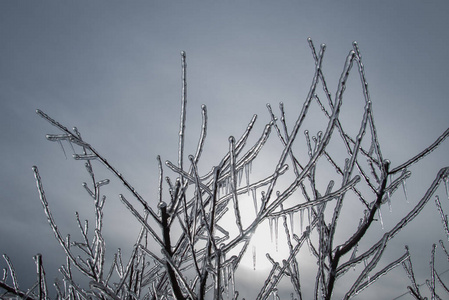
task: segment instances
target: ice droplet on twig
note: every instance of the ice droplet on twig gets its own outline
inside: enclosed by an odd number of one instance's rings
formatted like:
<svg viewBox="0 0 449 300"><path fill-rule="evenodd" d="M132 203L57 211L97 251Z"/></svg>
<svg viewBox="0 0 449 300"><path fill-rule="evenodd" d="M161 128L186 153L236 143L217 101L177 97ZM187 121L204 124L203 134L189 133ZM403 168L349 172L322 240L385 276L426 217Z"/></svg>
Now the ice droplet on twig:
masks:
<svg viewBox="0 0 449 300"><path fill-rule="evenodd" d="M300 209L300 231L302 234L303 230L303 226L304 214L304 209Z"/></svg>
<svg viewBox="0 0 449 300"><path fill-rule="evenodd" d="M275 218L269 218L268 221L269 219L269 223L270 233L271 243L273 243L273 219Z"/></svg>

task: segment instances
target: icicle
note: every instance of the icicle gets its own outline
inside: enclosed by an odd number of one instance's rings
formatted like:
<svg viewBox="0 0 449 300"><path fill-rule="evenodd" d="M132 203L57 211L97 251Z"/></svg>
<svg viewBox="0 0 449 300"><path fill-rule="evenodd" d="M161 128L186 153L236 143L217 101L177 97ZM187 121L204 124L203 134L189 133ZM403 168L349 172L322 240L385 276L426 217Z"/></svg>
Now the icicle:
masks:
<svg viewBox="0 0 449 300"><path fill-rule="evenodd" d="M248 195L249 195L249 185L250 183L249 178L250 172L250 168L249 164L245 164L244 168L245 174L246 183Z"/></svg>
<svg viewBox="0 0 449 300"><path fill-rule="evenodd" d="M227 195L227 178L225 178L222 183L222 191L223 195Z"/></svg>
<svg viewBox="0 0 449 300"><path fill-rule="evenodd" d="M382 230L384 229L384 225L382 217L381 208L380 206L378 209L378 215Z"/></svg>
<svg viewBox="0 0 449 300"><path fill-rule="evenodd" d="M303 230L303 226L304 214L304 209L300 209L300 231L302 234Z"/></svg>
<svg viewBox="0 0 449 300"><path fill-rule="evenodd" d="M62 144L61 140L58 139L57 141L61 148L63 152L66 159L67 159L66 151L65 150Z"/></svg>
<svg viewBox="0 0 449 300"><path fill-rule="evenodd" d="M238 186L242 185L241 184L241 183L243 176L243 168L239 169L237 174L238 180Z"/></svg>
<svg viewBox="0 0 449 300"><path fill-rule="evenodd" d="M257 199L256 188L252 188L251 190L252 194L254 207L256 215L257 215L258 211L257 206Z"/></svg>
<svg viewBox="0 0 449 300"><path fill-rule="evenodd" d="M446 194L449 200L449 178L447 175L445 178L444 176L444 181L446 190Z"/></svg>
<svg viewBox="0 0 449 300"><path fill-rule="evenodd" d="M278 218L274 218L275 234L275 242L276 252L278 252L278 238L279 234L278 223Z"/></svg>
<svg viewBox="0 0 449 300"><path fill-rule="evenodd" d="M229 281L228 270L228 266L224 266L222 267L223 275L222 273L223 280L223 284L225 288L226 292L227 298L229 298ZM222 265L224 263L223 261Z"/></svg>
<svg viewBox="0 0 449 300"><path fill-rule="evenodd" d="M252 246L252 250L253 266L253 270L256 270L256 246L254 245Z"/></svg>
<svg viewBox="0 0 449 300"><path fill-rule="evenodd" d="M291 233L293 236L294 232L294 213L292 212L290 212L288 213L290 221Z"/></svg>
<svg viewBox="0 0 449 300"><path fill-rule="evenodd" d="M229 265L229 276L230 274L229 283L231 290L231 296L234 297L235 295L235 284L234 269L233 264L234 266L234 259ZM234 258L236 258L235 256Z"/></svg>
<svg viewBox="0 0 449 300"><path fill-rule="evenodd" d="M389 190L386 191L386 197L385 195L386 199L386 203L387 202L390 209L390 213L392 211L391 206L391 191Z"/></svg>
<svg viewBox="0 0 449 300"><path fill-rule="evenodd" d="M275 218L268 218L269 222L270 233L271 243L273 243L273 219Z"/></svg>
<svg viewBox="0 0 449 300"><path fill-rule="evenodd" d="M273 297L273 300L280 300L278 293L278 289L276 288L274 288L272 293Z"/></svg>
<svg viewBox="0 0 449 300"><path fill-rule="evenodd" d="M307 240L307 244L310 256L313 256L313 252L312 250L310 236L308 236L306 242ZM309 231L310 230L308 225L306 228L306 231Z"/></svg>
<svg viewBox="0 0 449 300"><path fill-rule="evenodd" d="M362 261L364 261L365 270L367 266L366 258ZM370 280L370 277L368 272L367 277L367 281L369 284Z"/></svg>
<svg viewBox="0 0 449 300"><path fill-rule="evenodd" d="M410 203L409 202L407 195L407 192L405 179L402 180L402 185L405 197L406 203Z"/></svg>
<svg viewBox="0 0 449 300"><path fill-rule="evenodd" d="M388 204L390 214L392 212L391 197L390 199L389 192L387 192L387 195L386 200Z"/></svg>
<svg viewBox="0 0 449 300"><path fill-rule="evenodd" d="M311 221L311 212L310 207L307 207L307 211L308 223L308 227L310 227Z"/></svg>
<svg viewBox="0 0 449 300"><path fill-rule="evenodd" d="M356 258L356 256L358 249L358 242L355 246L353 251L351 255L350 261L351 261ZM354 263L353 269L355 272L355 265Z"/></svg>

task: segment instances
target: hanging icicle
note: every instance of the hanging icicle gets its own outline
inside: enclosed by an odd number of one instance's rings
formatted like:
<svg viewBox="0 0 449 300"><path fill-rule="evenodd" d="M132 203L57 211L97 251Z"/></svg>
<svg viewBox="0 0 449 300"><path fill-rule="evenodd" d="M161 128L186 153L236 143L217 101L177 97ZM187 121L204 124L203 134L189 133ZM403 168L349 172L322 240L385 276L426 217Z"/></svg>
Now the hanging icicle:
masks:
<svg viewBox="0 0 449 300"><path fill-rule="evenodd" d="M388 204L390 212L392 212L391 196L391 194L390 190L387 190L386 193L386 201Z"/></svg>
<svg viewBox="0 0 449 300"><path fill-rule="evenodd" d="M273 243L273 219L275 218L270 217L269 219L268 217L269 223L270 233L271 243Z"/></svg>
<svg viewBox="0 0 449 300"><path fill-rule="evenodd" d="M303 226L304 222L303 224L304 216L304 209L300 209L300 233L304 232L303 231Z"/></svg>
<svg viewBox="0 0 449 300"><path fill-rule="evenodd" d="M308 226L306 227L310 227L311 223L311 212L310 207L307 207L307 212L308 222Z"/></svg>
<svg viewBox="0 0 449 300"><path fill-rule="evenodd" d="M237 178L238 176L238 186L242 185L241 184L241 183L243 176L243 170L244 172L243 168L240 168L238 171L237 176L238 174Z"/></svg>
<svg viewBox="0 0 449 300"><path fill-rule="evenodd" d="M407 194L406 181L404 178L401 183L402 183L402 185L403 189L406 202L406 203L410 203L409 202Z"/></svg>
<svg viewBox="0 0 449 300"><path fill-rule="evenodd" d="M256 245L253 245L252 248L252 252L253 266L253 270L256 270Z"/></svg>
<svg viewBox="0 0 449 300"><path fill-rule="evenodd" d="M365 269L366 269L368 264L367 263L366 257L364 260L363 259ZM367 281L369 284L370 280L370 276L368 272L367 274Z"/></svg>
<svg viewBox="0 0 449 300"><path fill-rule="evenodd" d="M251 189L252 196L253 200L253 203L256 215L257 215L258 211L257 204L257 194L256 189L255 187Z"/></svg>
<svg viewBox="0 0 449 300"><path fill-rule="evenodd" d="M230 293L231 297L235 297L235 282L234 265L234 259L236 259L236 256L234 256L232 260L231 258L231 261L228 266L229 270L228 271L229 275L229 279Z"/></svg>
<svg viewBox="0 0 449 300"><path fill-rule="evenodd" d="M248 196L250 191L249 192L250 179L249 181L250 173L250 169L249 162L247 165L246 163L244 167L246 183L247 190ZM255 188L254 189L255 191Z"/></svg>
<svg viewBox="0 0 449 300"><path fill-rule="evenodd" d="M355 246L353 251L351 255L350 261L354 260L356 257L358 249L358 242ZM355 269L355 264L354 264L353 268L354 272L356 268Z"/></svg>
<svg viewBox="0 0 449 300"><path fill-rule="evenodd" d="M289 212L288 214L289 216L291 231L291 235L295 234L294 233L294 214L293 212Z"/></svg>
<svg viewBox="0 0 449 300"><path fill-rule="evenodd" d="M445 177L444 178L444 183L445 185L447 198L449 199L449 177L447 176Z"/></svg>
<svg viewBox="0 0 449 300"><path fill-rule="evenodd" d="M378 210L378 216L381 226L382 230L384 230L384 225L381 211L381 207L379 207Z"/></svg>
<svg viewBox="0 0 449 300"><path fill-rule="evenodd" d="M276 252L278 252L278 247L279 231L278 224L279 226L278 222L279 220L276 216L274 219L274 224L275 238L275 242Z"/></svg>

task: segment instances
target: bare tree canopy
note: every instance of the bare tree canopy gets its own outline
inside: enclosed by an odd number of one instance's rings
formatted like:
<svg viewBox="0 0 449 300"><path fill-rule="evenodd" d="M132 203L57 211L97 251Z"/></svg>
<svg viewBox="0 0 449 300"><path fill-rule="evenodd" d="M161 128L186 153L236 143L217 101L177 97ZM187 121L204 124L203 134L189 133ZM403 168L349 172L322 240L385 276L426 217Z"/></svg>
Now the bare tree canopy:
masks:
<svg viewBox="0 0 449 300"><path fill-rule="evenodd" d="M203 161L203 150L208 138L208 116L206 106L201 106L202 122L195 153L186 155L187 70L186 53L181 51L182 86L180 122L178 136L178 161L164 161L157 156L159 178L157 199L145 199L118 169L88 142L76 128L69 129L42 111L37 109L37 114L57 129L56 133L46 135L47 140L60 144L65 154L73 150L73 158L84 164L88 181L82 183L93 204L94 224L76 214L80 239L75 239L60 230L53 216L45 192L45 178L41 178L37 166L33 169L41 202L50 226L68 261L59 269L64 283L55 282L58 299L242 299L238 290L245 289L235 278L244 257L251 257L255 269L257 260L267 260L270 266L256 299L279 299L281 287L291 291L291 299L332 299L340 282L350 283L339 298L351 299L397 267L402 267L410 280L409 293L419 300L429 294L434 299L442 299L448 290L440 275L442 270L435 266L436 244L432 246L430 254L430 273L425 288L416 282L409 249L405 244L403 253L391 261L386 261L383 255L391 240L428 205L436 205L435 216L441 218L444 231L449 238L449 223L438 193L444 190L448 198L449 167L442 168L417 202L393 224L384 229L385 214L401 192L407 198L407 181L412 175L410 168L417 163L425 164L425 158L449 136L449 128L435 138L434 142L415 155L398 162L391 162L383 156L381 142L376 127L364 66L358 45L355 41L346 58L336 90L330 89L323 67L326 47L323 43L318 49L309 37L308 41L315 66L309 90L300 112L292 112L280 102L278 111L267 104L268 116L262 132L254 132L255 114L239 137L229 136L226 154L212 153L213 160ZM104 193L112 178L121 182L131 197L118 194L125 213L132 215L141 226L129 256L124 257L119 248L111 262L106 259L106 242L103 233L103 220L106 197ZM26 290L20 286L11 260L3 255L8 267L0 284L3 291L1 298L50 299L42 255L35 255L37 282ZM364 107L360 114L351 116L359 121L359 128L348 128L340 113L346 101L345 94L349 77L360 77L360 94L358 99ZM269 233L264 236L284 251L282 257L275 253L266 253L266 257L257 256L257 244L252 239L262 224L268 224ZM268 141L276 140L278 155L262 156ZM367 238L369 230L380 232L377 239ZM305 266L304 253L308 254L307 265L314 258L313 270ZM97 175L99 169L108 171L109 179ZM449 258L445 242L439 241L442 251ZM317 127L307 128L311 118Z"/></svg>

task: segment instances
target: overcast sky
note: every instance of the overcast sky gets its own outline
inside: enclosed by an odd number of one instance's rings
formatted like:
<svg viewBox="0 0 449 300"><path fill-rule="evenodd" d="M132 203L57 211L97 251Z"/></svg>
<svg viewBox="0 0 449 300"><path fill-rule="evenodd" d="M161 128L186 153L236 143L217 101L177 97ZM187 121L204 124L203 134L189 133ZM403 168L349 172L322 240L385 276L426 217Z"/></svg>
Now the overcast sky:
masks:
<svg viewBox="0 0 449 300"><path fill-rule="evenodd" d="M194 151L201 121L201 104L207 104L210 128L207 151L221 155L227 152L227 136L239 136L254 113L259 115L259 131L269 119L265 104L270 103L275 107L282 100L292 120L306 97L315 66L306 39L311 36L316 45L326 43L327 47L323 67L333 94L347 54L356 39L362 52L384 155L396 166L431 143L448 127L449 39L449 4L444 1L0 1L0 189L0 252L9 254L14 263L23 288L30 286L35 268L32 256L43 252L49 282L57 275L56 269L63 263L63 255L48 225L39 200L31 168L34 164L39 167L53 213L63 232L76 234L75 209L90 217L89 200L80 183L87 179L82 164L71 161L71 149L66 146L67 160L59 145L45 141L45 134L58 132L34 113L39 108L69 128L77 126L84 138L112 162L148 200L157 196L157 170L156 157L159 153L164 160L176 161L181 88L180 50L187 51L188 75L188 97L187 136L192 142L187 144L187 153ZM430 202L418 224L402 236L411 247L423 276L427 274L431 243L444 237L434 204ZM397 205L395 212L408 211L419 200L439 169L449 165L447 141L431 158L414 169L417 180L408 184L410 204ZM108 249L111 254L118 247L134 242L136 224L127 224L121 214L128 214L118 201L121 186L108 190L108 212L120 227L113 230L117 240L111 240ZM364 299L393 298L406 291L407 280L391 280L382 288L374 286L360 296ZM449 270L449 265L442 265L441 271ZM406 277L400 269L397 276Z"/></svg>

